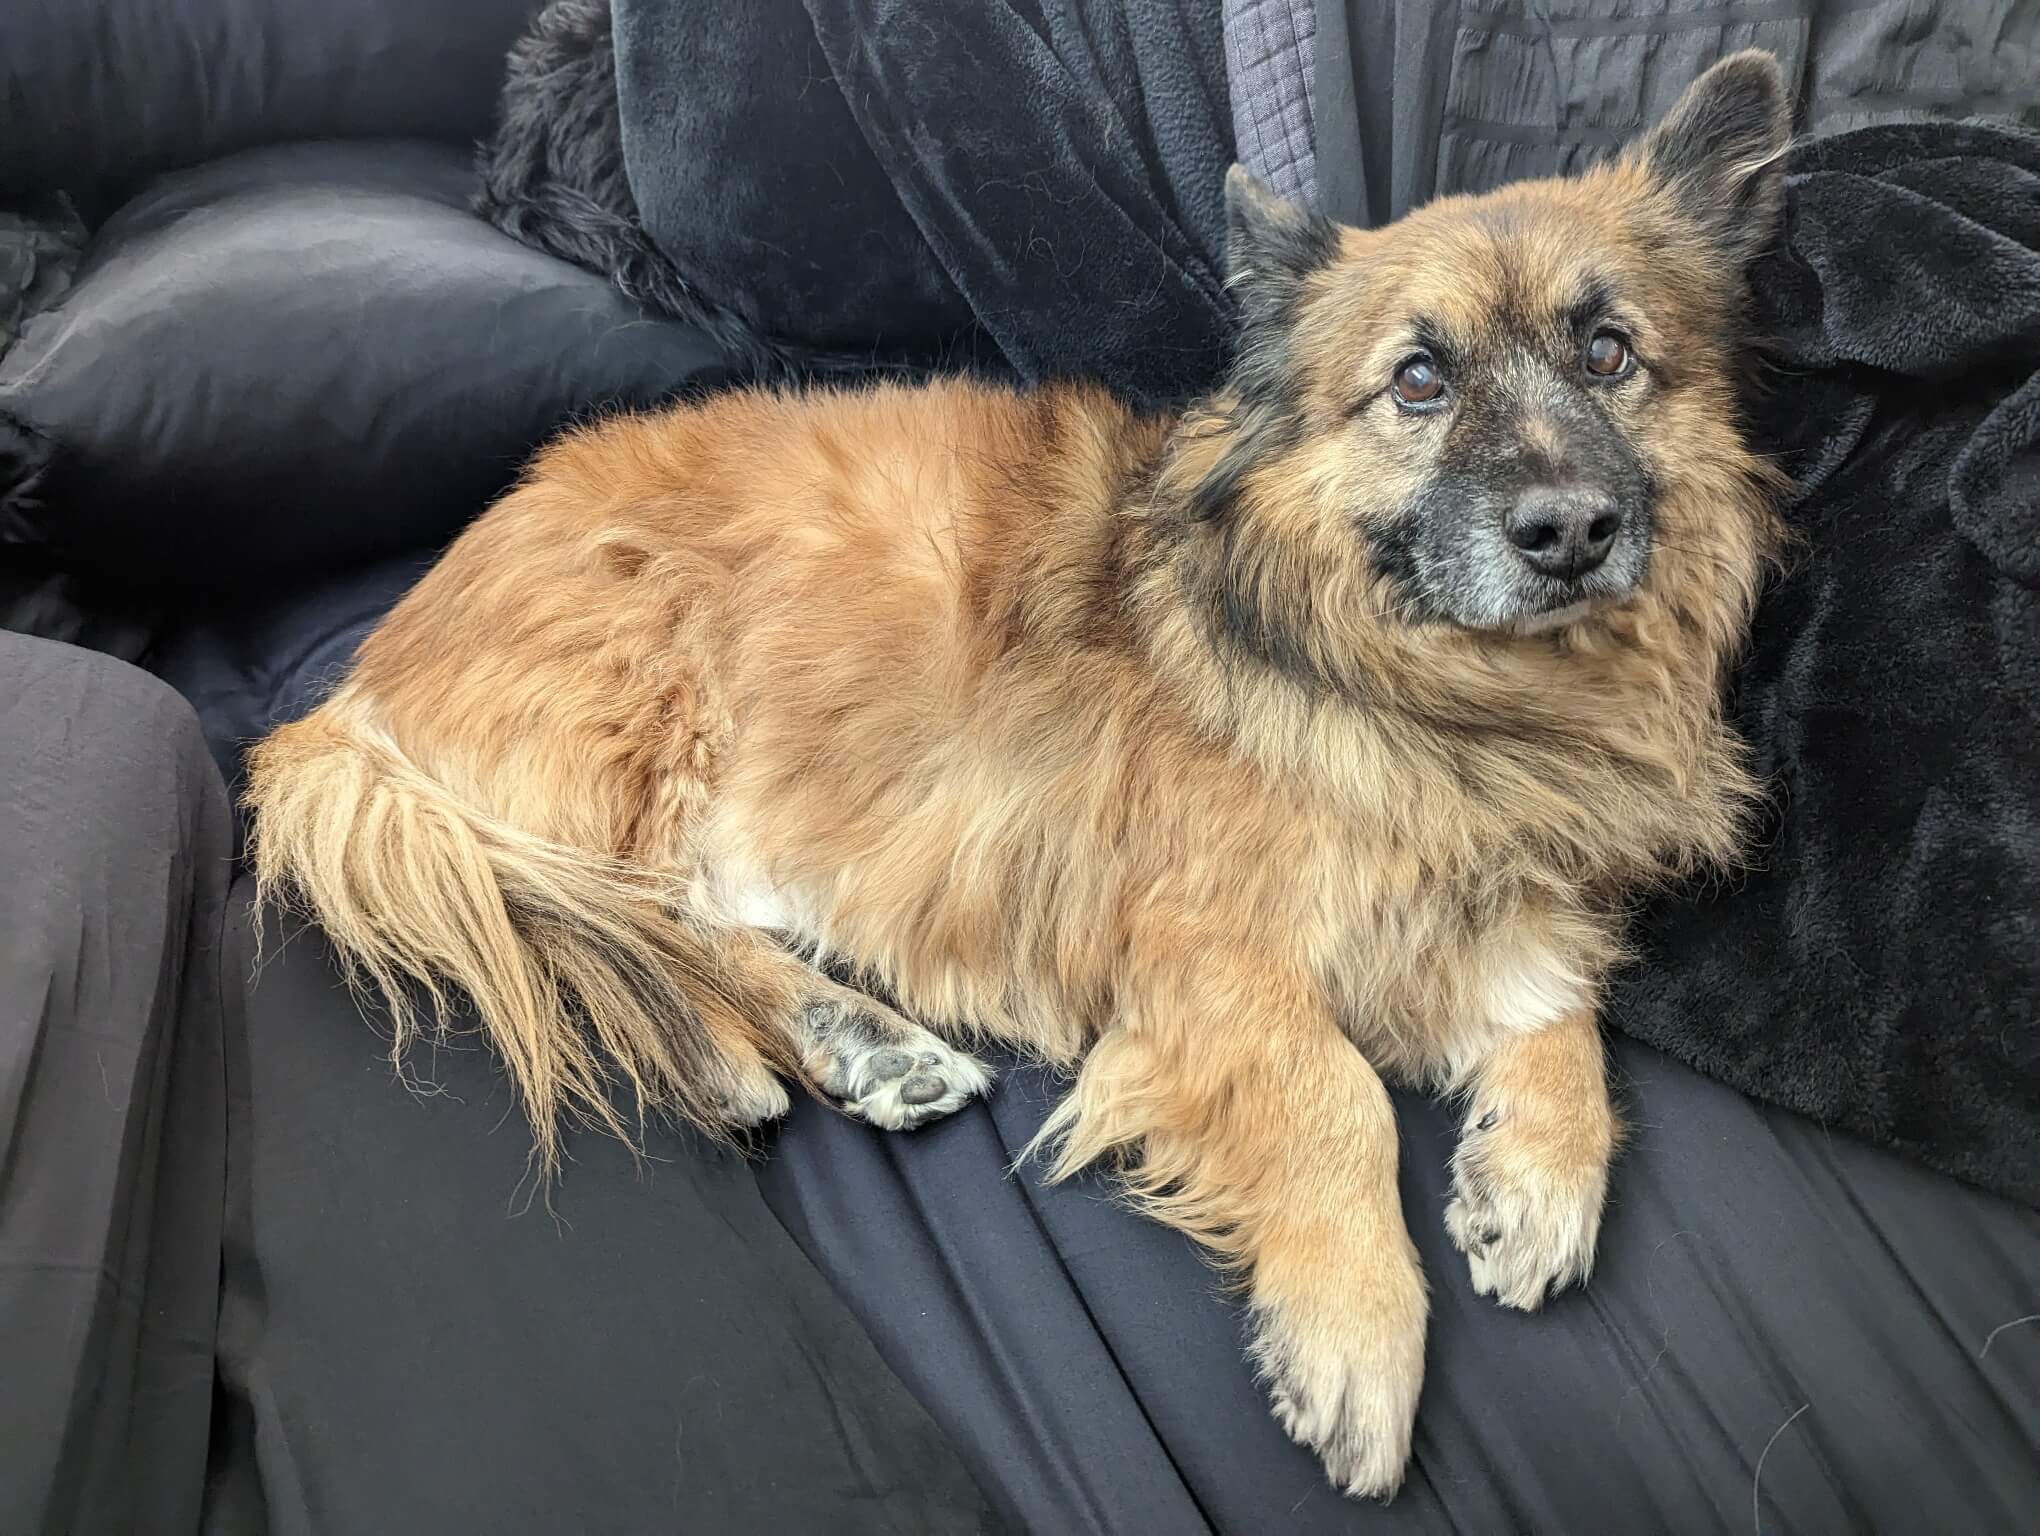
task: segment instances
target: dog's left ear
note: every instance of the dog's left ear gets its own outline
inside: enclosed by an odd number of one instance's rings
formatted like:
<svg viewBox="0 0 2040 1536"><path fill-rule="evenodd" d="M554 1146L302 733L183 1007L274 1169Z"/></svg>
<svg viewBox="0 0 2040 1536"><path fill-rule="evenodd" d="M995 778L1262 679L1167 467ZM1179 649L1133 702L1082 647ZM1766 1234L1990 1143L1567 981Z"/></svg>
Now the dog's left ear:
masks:
<svg viewBox="0 0 2040 1536"><path fill-rule="evenodd" d="M1321 215L1290 202L1236 163L1229 171L1225 182L1228 240L1229 285L1238 294L1247 324L1280 318L1290 306L1304 278L1335 260L1339 250L1338 226Z"/></svg>
<svg viewBox="0 0 2040 1536"><path fill-rule="evenodd" d="M1790 110L1783 76L1776 58L1761 50L1748 50L1721 60L1693 83L1661 122L1626 152L1625 158L1640 164L1672 191L1684 213L1740 264L1762 252L1775 231L1783 203L1784 153L1790 141Z"/></svg>
<svg viewBox="0 0 2040 1536"><path fill-rule="evenodd" d="M1228 286L1239 299L1242 325L1217 421L1224 447L1183 491L1182 507L1190 521L1215 521L1230 513L1248 476L1293 414L1294 377L1285 338L1304 280L1338 258L1339 230L1332 221L1288 201L1235 163L1226 177Z"/></svg>

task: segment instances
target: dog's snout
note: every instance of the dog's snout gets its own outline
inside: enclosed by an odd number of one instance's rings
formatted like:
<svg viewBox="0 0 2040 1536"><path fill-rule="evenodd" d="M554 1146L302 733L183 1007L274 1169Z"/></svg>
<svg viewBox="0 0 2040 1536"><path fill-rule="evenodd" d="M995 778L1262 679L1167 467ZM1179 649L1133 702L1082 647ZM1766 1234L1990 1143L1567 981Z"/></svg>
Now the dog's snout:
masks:
<svg viewBox="0 0 2040 1536"><path fill-rule="evenodd" d="M1623 515L1613 496L1604 491L1575 486L1544 486L1524 492L1507 515L1503 529L1510 543L1530 567L1543 575L1573 580L1595 570L1606 560L1623 526Z"/></svg>

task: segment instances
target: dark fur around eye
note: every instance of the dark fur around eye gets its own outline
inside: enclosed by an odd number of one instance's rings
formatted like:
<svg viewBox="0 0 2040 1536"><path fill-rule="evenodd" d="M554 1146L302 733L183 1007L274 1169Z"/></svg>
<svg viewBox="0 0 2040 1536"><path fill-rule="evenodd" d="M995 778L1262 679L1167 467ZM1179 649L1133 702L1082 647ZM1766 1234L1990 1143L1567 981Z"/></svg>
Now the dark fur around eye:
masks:
<svg viewBox="0 0 2040 1536"><path fill-rule="evenodd" d="M1603 278L1593 277L1583 281L1563 316L1570 334L1583 340L1607 325L1615 308L1615 296L1611 285Z"/></svg>

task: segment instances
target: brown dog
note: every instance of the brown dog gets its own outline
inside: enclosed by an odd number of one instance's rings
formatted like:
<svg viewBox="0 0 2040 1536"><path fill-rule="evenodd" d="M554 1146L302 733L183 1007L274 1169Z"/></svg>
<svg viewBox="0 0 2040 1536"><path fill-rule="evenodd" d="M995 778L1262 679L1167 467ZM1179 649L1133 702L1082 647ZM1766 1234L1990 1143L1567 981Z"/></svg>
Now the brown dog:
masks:
<svg viewBox="0 0 2040 1536"><path fill-rule="evenodd" d="M588 429L550 448L363 645L352 674L324 705L256 750L251 785L263 889L316 914L344 958L399 1009L398 1051L415 1030L411 987L459 989L509 1065L550 1165L563 1111L627 1132L608 1080L723 1135L785 1111L784 1073L895 1129L948 1113L987 1085L985 1070L948 1040L977 1032L1082 1068L1049 1128L1061 1174L1113 1153L1145 1209L1207 1243L1251 1288L1253 1347L1284 1425L1353 1493L1388 1494L1403 1476L1422 1371L1426 1294L1396 1195L1397 1138L1383 1077L1466 1096L1448 1225L1481 1291L1526 1309L1590 1270L1617 1126L1605 1090L1596 990L1619 954L1622 902L1644 882L1733 853L1752 784L1717 702L1774 530L1765 473L1739 440L1733 395L1746 264L1776 220L1787 117L1775 63L1748 53L1717 66L1637 147L1588 175L1441 202L1375 233L1334 228L1234 174L1228 186L1243 340L1228 384L1179 419L1143 419L1085 387L1018 394L962 383L795 398L756 392ZM801 954L840 957L889 989L914 1021L826 979Z"/></svg>

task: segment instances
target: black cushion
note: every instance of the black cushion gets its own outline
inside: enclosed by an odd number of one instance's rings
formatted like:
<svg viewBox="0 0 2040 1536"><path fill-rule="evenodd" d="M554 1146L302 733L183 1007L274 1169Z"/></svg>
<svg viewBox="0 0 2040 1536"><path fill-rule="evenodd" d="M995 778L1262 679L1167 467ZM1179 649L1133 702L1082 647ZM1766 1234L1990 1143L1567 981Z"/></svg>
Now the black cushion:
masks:
<svg viewBox="0 0 2040 1536"><path fill-rule="evenodd" d="M230 588L300 570L319 570L443 540L505 488L532 449L577 413L607 404L645 405L725 376L721 354L695 329L646 317L603 280L512 242L466 210L472 175L460 151L418 143L298 145L249 152L162 180L121 210L98 235L76 283L59 306L36 317L0 365L0 416L45 437L53 452L35 496L0 503L0 542L39 546L67 569L144 582L160 592Z"/></svg>
<svg viewBox="0 0 2040 1536"><path fill-rule="evenodd" d="M389 136L472 142L486 131L503 75L505 55L537 0L47 0L7 0L0 54L0 196L126 183L240 149L297 138Z"/></svg>

